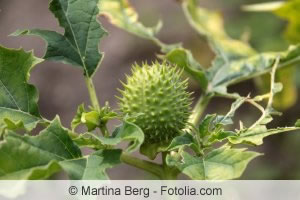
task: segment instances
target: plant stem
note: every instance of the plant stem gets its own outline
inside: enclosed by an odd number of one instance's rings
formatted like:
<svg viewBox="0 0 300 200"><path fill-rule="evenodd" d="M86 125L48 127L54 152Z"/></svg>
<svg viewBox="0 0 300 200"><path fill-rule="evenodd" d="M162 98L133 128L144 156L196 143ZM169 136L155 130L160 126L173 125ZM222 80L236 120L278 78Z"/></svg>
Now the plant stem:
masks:
<svg viewBox="0 0 300 200"><path fill-rule="evenodd" d="M196 104L191 114L188 122L196 126L198 123L201 117L201 116L205 110L211 98L211 96L206 94L203 94L199 99Z"/></svg>
<svg viewBox="0 0 300 200"><path fill-rule="evenodd" d="M162 175L163 175L162 178L164 180L176 180L179 173L178 169L171 167L168 166L166 162L166 158L169 152L162 152L162 163L163 167L162 165L164 171Z"/></svg>
<svg viewBox="0 0 300 200"><path fill-rule="evenodd" d="M96 92L92 79L88 77L85 77L86 84L88 89L89 94L91 103L92 103L92 105L94 108L95 109L99 111L100 111L100 107Z"/></svg>
<svg viewBox="0 0 300 200"><path fill-rule="evenodd" d="M101 130L103 136L105 137L109 137L109 132L106 125L102 126L100 126L100 130Z"/></svg>
<svg viewBox="0 0 300 200"><path fill-rule="evenodd" d="M127 164L135 167L146 171L160 178L161 180L163 177L164 171L161 165L148 161L142 160L128 154L123 152L121 156L121 161Z"/></svg>

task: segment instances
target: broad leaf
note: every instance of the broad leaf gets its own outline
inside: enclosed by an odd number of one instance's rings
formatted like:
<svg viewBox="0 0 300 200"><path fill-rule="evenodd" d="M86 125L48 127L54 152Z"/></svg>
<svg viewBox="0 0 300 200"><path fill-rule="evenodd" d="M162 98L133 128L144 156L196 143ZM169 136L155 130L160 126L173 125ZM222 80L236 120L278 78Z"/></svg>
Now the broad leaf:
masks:
<svg viewBox="0 0 300 200"><path fill-rule="evenodd" d="M209 153L203 158L195 157L191 155L186 152L182 152L182 161L171 160L169 156L168 164L176 166L180 171L188 176L192 179L197 180L220 180L235 179L240 177L244 171L247 165L251 160L260 155L259 153L251 152L244 149L231 149L227 147L220 147L222 148L216 149Z"/></svg>
<svg viewBox="0 0 300 200"><path fill-rule="evenodd" d="M246 57L255 53L255 51L247 44L241 41L233 39L226 33L224 27L223 20L220 14L197 6L197 0L185 0L182 4L185 15L187 17L188 21L191 25L199 34L203 35L207 38L214 48L221 49L227 58L231 59L235 58Z"/></svg>
<svg viewBox="0 0 300 200"><path fill-rule="evenodd" d="M37 64L44 60L37 58L33 56L32 52L26 52L21 49L17 50L11 49L7 49L0 46L0 124L6 124L7 126L11 125L10 128L20 128L24 127L28 130L32 130L37 124L41 120L39 112L37 103L38 99L38 93L36 89L33 85L28 84L29 74L32 68Z"/></svg>
<svg viewBox="0 0 300 200"><path fill-rule="evenodd" d="M268 136L285 132L299 130L299 127L287 127L272 129L267 129L266 126L258 126L250 130L243 131L237 135L235 136L228 137L229 142L233 144L242 144L240 143L255 145L259 145L263 144L263 139Z"/></svg>
<svg viewBox="0 0 300 200"><path fill-rule="evenodd" d="M77 136L73 134L72 135L73 141L77 143L79 146L92 148L95 149L101 149L106 148L110 146L114 146L119 144L120 143L125 141L130 142L127 151L130 152L136 151L144 141L144 133L139 127L132 123L128 122L122 122L124 123L120 126L116 128L111 137L108 138L100 136L97 136L91 133L87 133L81 134Z"/></svg>
<svg viewBox="0 0 300 200"><path fill-rule="evenodd" d="M63 161L60 162L60 164L65 171L67 171L71 179L76 180L105 180L109 179L108 175L106 173L107 168L111 168L116 165L120 164L120 162L121 150L117 149L112 149L110 150L100 150L93 153L86 157L78 159Z"/></svg>
<svg viewBox="0 0 300 200"><path fill-rule="evenodd" d="M63 129L58 119L55 119L50 125L37 136L23 136L10 132L6 134L4 140L0 145L0 179L11 179L15 180L26 179L45 179L47 178L60 169L59 161L71 160L76 159L81 157L80 149L76 146L68 135L68 130Z"/></svg>
<svg viewBox="0 0 300 200"><path fill-rule="evenodd" d="M162 23L160 22L154 27L146 27L141 23L138 20L138 15L134 8L129 4L128 0L101 0L99 3L99 7L100 13L108 18L112 24L124 30L136 35L145 39L157 41L156 40L155 34L161 29Z"/></svg>
<svg viewBox="0 0 300 200"><path fill-rule="evenodd" d="M50 4L50 9L58 20L60 25L65 31L64 35L54 31L42 30L37 29L29 30L20 30L14 33L13 36L24 35L36 35L41 37L48 42L47 51L44 58L49 60L58 61L81 67L83 70L85 75L91 77L95 72L103 56L102 53L99 53L98 46L100 39L107 33L96 19L99 13L98 6L99 0L89 0L88 2L85 0L53 0Z"/></svg>

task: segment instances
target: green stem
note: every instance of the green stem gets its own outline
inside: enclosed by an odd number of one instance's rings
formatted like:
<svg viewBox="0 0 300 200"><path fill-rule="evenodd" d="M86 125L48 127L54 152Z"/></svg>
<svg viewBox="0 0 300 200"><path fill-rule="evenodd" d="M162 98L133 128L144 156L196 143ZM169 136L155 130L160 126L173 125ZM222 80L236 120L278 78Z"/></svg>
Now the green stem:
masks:
<svg viewBox="0 0 300 200"><path fill-rule="evenodd" d="M177 180L178 173L179 175L180 173L178 169L173 167L169 167L166 162L166 158L169 152L162 152L162 166L164 171L162 175L162 179L165 180Z"/></svg>
<svg viewBox="0 0 300 200"><path fill-rule="evenodd" d="M155 163L139 159L135 157L123 152L121 156L121 161L127 164L135 167L146 171L160 178L161 180L163 177L164 171L161 165L159 165Z"/></svg>
<svg viewBox="0 0 300 200"><path fill-rule="evenodd" d="M106 125L102 126L101 125L100 129L104 137L109 137L109 132Z"/></svg>
<svg viewBox="0 0 300 200"><path fill-rule="evenodd" d="M188 122L196 126L198 123L209 102L210 102L211 96L206 94L203 94L198 101L195 106L190 117Z"/></svg>
<svg viewBox="0 0 300 200"><path fill-rule="evenodd" d="M85 77L85 79L88 90L90 96L90 100L92 104L92 105L94 108L95 109L99 111L100 111L100 107L96 92L92 79L88 77Z"/></svg>

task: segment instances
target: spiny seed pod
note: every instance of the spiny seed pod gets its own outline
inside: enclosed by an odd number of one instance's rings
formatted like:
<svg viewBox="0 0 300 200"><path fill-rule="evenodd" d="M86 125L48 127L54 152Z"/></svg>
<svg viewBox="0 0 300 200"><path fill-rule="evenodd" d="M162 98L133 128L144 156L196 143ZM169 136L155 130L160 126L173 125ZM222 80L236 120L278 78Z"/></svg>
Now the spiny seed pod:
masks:
<svg viewBox="0 0 300 200"><path fill-rule="evenodd" d="M164 143L168 142L176 136L178 135L179 131L184 128L190 114L191 94L186 91L188 84L187 80L182 81L180 77L182 73L164 63L160 64L157 62L150 66L147 64L143 64L142 67L135 65L132 70L132 76L127 76L127 83L123 84L124 90L120 90L122 97L120 97L120 108L122 113L130 118L132 122L136 124L144 131L145 137L145 143Z"/></svg>

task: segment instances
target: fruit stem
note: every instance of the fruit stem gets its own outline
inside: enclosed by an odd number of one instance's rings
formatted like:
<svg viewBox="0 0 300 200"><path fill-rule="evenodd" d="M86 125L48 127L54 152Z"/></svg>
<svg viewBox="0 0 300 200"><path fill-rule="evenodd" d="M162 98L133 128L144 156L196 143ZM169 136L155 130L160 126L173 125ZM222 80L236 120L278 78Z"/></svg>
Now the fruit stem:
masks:
<svg viewBox="0 0 300 200"><path fill-rule="evenodd" d="M96 92L93 82L92 78L88 77L85 77L85 81L87 86L90 98L90 100L94 109L97 109L95 110L100 111L100 107Z"/></svg>
<svg viewBox="0 0 300 200"><path fill-rule="evenodd" d="M163 177L163 175L164 171L161 165L148 161L140 159L123 152L121 156L121 161L127 164L135 167L146 171L160 178L161 180Z"/></svg>
<svg viewBox="0 0 300 200"><path fill-rule="evenodd" d="M207 94L203 94L199 99L196 104L191 114L188 122L191 124L193 124L195 126L197 125L201 117L212 97L211 95Z"/></svg>

